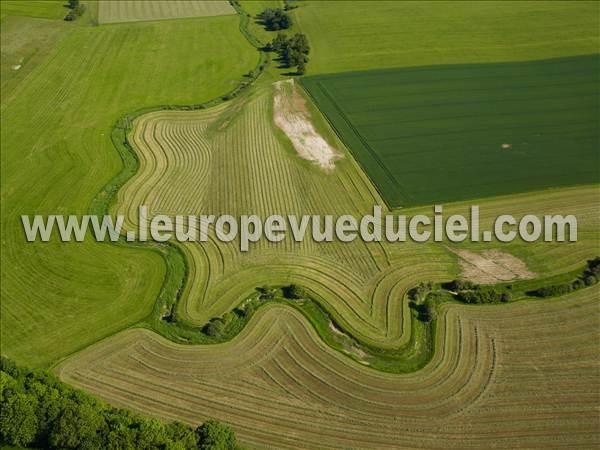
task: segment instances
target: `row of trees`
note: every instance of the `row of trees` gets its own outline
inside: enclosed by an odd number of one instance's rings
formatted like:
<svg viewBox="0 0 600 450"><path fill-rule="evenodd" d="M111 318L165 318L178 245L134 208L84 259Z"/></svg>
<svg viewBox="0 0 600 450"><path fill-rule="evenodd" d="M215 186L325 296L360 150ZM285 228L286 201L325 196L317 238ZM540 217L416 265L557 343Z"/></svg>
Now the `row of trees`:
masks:
<svg viewBox="0 0 600 450"><path fill-rule="evenodd" d="M271 42L266 45L265 50L276 52L283 67L290 68L296 67L298 75L303 75L306 71L310 49L307 36L301 33L297 33L290 37L282 33L278 33L276 37ZM264 10L257 18L264 24L266 29L270 31L276 31L289 29L292 25L292 18L286 11L298 7L287 0L285 4L285 10L280 8L269 8Z"/></svg>
<svg viewBox="0 0 600 450"><path fill-rule="evenodd" d="M587 261L587 265L586 267L580 276L571 282L546 286L527 292L528 295L539 297L550 297L564 295L573 291L596 284L600 277L600 257L595 258Z"/></svg>
<svg viewBox="0 0 600 450"><path fill-rule="evenodd" d="M209 420L195 429L179 422L165 424L158 420L141 417L126 410L111 407L96 399L59 381L51 372L40 370L28 370L17 366L12 360L2 357L0 361L0 395L1 399L0 422L0 443L12 446L57 449L111 449L214 450L238 449L235 435L229 427L214 420Z"/></svg>
<svg viewBox="0 0 600 450"><path fill-rule="evenodd" d="M487 286L478 286L475 290L460 291L458 294L458 299L466 303L471 304L508 303L511 299L511 295L509 292L503 291L493 287Z"/></svg>
<svg viewBox="0 0 600 450"><path fill-rule="evenodd" d="M464 280L456 280L442 284L443 288L456 294L457 298L466 303L493 303L508 302L512 299L509 291L513 286L483 286ZM540 297L550 297L564 295L579 289L596 284L600 278L600 257L595 257L594 259L588 260L585 268L577 278L569 282L547 285L526 292L525 294L529 296Z"/></svg>
<svg viewBox="0 0 600 450"><path fill-rule="evenodd" d="M505 303L511 301L511 295L505 288L492 286L484 286L473 283L469 281L456 279L448 283L444 283L442 286L443 288L456 293L456 298L464 303L475 304L498 303Z"/></svg>
<svg viewBox="0 0 600 450"><path fill-rule="evenodd" d="M243 304L231 311L224 313L221 317L217 317L212 319L202 327L202 332L207 336L213 338L218 341L231 337L242 329L245 324L260 305L265 302L278 298L282 298L292 300L301 300L310 298L309 294L301 287L295 284L291 284L280 288L267 286L255 288L259 296L253 298L247 299Z"/></svg>
<svg viewBox="0 0 600 450"><path fill-rule="evenodd" d="M277 53L283 66L288 68L297 67L297 73L302 76L306 71L306 65L308 62L308 56L310 51L310 47L306 35L301 33L297 33L288 38L285 34L279 33L267 46L266 51L273 51Z"/></svg>

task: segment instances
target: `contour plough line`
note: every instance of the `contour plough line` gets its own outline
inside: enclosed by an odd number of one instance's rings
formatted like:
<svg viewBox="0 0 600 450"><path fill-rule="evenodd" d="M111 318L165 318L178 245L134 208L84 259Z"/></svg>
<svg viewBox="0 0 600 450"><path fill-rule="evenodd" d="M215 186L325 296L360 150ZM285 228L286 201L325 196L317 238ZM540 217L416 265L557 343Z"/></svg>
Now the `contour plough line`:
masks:
<svg viewBox="0 0 600 450"><path fill-rule="evenodd" d="M479 448L492 434L502 430L501 447L555 447L567 437L579 448L593 448L597 442L597 418L589 410L598 397L597 357L598 322L597 285L590 291L579 291L551 302L518 302L510 308L496 307L493 315L484 307L455 306L442 308L438 339L444 342L444 351L437 352L423 371L398 375L378 372L357 364L349 364L346 358L322 342L306 319L294 309L272 304L258 312L235 340L218 345L194 346L177 344L149 330L129 329L92 346L59 366L63 379L120 405L157 415L197 424L209 415L233 424L243 442L259 447L297 448L300 441L303 448L414 448L417 442L431 448ZM556 387L570 410L556 410ZM565 377L565 368L574 376ZM535 426L523 426L533 420Z"/></svg>
<svg viewBox="0 0 600 450"><path fill-rule="evenodd" d="M140 247L159 252L163 258L167 269L164 281L151 315L141 324L178 343L212 343L203 338L199 330L198 318L208 319L199 315L189 299L201 292L200 302L209 313L223 308L219 298L242 298L261 284L271 284L273 279L289 279L308 288L312 297L301 304L280 299L276 303L297 309L313 326L321 340L333 348L373 368L385 371L404 372L416 371L435 360L435 348L445 342L443 334L436 332L437 328L447 329L445 313L439 320L424 324L414 318L404 298L406 290L427 278L436 280L441 274L437 265L410 268L411 260L396 268L390 260L386 249L382 247L385 258L378 260L371 251L358 246L353 247L351 258L345 252L335 248L326 250L324 254L307 254L315 250L312 246L302 254L277 255L278 265L250 279L243 277L256 269L234 264L235 271L226 268L235 257L231 246L224 248L212 241L201 246L189 247L167 243L129 243L122 237L117 245ZM143 199L142 182L136 187L133 182L142 164L138 152L146 158L152 151L148 149L146 131L151 134L160 121L169 119L182 124L176 132L186 140L208 148L208 144L202 141L202 133L216 124L234 102L228 101L253 83L255 79L248 83L242 83L229 94L202 104L182 106L164 105L134 111L118 120L110 136L123 162L123 168L92 201L90 212L97 215L107 215L126 185ZM249 19L239 5L233 4L240 17L240 29L249 42L259 50L258 77L270 61L261 50L261 44L248 30ZM371 193L376 192L361 171L355 178L340 172L340 184L356 189L356 183L363 183ZM335 329L372 353L362 357L355 349L339 344ZM249 102L240 103L239 109L253 109L263 114L269 108L262 95ZM368 277L381 273L369 299L356 286L362 286ZM370 363L369 357L388 358L391 365L401 360L401 368ZM381 337L376 338L382 331L363 317L379 314L380 309L386 312L376 319L385 329ZM212 282L211 275L213 270L222 277L228 276L228 287ZM336 260L347 260L356 267L354 271L331 264ZM209 166L201 161L194 176L200 180ZM168 324L162 319L167 312L184 317ZM267 252L254 259L269 261L274 256ZM220 122L219 129L232 126L228 118ZM188 127L190 120L200 127L192 133ZM215 269L210 261L212 254L221 264ZM213 288L212 295L216 300L207 299L210 284ZM363 200L365 204L380 199L374 196ZM396 294L401 300L391 304L389 299ZM337 307L328 298L342 299ZM197 258L204 259L207 264L195 264ZM302 268L302 273L291 275L295 268ZM358 167L352 159L348 164L358 171ZM281 165L282 171L290 171L289 167ZM183 110L192 117L181 117ZM238 329L228 340L242 332Z"/></svg>

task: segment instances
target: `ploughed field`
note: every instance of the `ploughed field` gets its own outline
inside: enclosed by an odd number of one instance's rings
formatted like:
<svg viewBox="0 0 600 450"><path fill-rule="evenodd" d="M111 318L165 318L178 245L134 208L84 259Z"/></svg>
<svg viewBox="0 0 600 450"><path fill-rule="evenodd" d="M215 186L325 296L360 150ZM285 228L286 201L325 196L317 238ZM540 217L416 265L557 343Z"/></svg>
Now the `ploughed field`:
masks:
<svg viewBox="0 0 600 450"><path fill-rule="evenodd" d="M600 55L510 63L448 65L319 75L302 79L303 84L376 186L389 206L398 207L431 204L596 182L598 178L600 134L599 113L600 80L598 71Z"/></svg>

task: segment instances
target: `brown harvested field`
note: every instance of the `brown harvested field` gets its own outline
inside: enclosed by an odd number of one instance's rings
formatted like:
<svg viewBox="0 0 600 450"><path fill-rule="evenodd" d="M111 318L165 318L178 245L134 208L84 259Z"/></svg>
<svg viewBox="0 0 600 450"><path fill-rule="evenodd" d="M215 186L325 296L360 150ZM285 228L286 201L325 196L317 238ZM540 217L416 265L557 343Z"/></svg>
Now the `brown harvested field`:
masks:
<svg viewBox="0 0 600 450"><path fill-rule="evenodd" d="M600 428L597 406L600 401L600 298L600 289L596 286L559 299L521 302L509 305L475 307L447 305L439 322L436 356L425 369L408 375L383 374L350 361L323 344L305 320L295 311L275 306L265 307L237 338L226 344L199 347L177 345L143 329L130 329L81 352L58 367L63 379L116 404L136 409L142 412L195 424L211 416L231 424L244 444L265 448L509 448L593 448L600 445Z"/></svg>

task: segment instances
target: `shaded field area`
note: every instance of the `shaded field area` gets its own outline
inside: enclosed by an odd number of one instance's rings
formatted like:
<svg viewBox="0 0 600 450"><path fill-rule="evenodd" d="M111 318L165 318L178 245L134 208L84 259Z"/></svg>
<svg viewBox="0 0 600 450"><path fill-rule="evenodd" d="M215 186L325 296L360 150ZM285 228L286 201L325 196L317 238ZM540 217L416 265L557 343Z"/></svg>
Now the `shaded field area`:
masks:
<svg viewBox="0 0 600 450"><path fill-rule="evenodd" d="M299 1L300 8L293 10L294 23L310 37L311 49L310 73L327 73L397 67L468 63L531 60L598 53L598 40L600 36L600 3L593 1L424 1L319 1Z"/></svg>
<svg viewBox="0 0 600 450"><path fill-rule="evenodd" d="M555 187L598 182L600 158L598 152L600 129L598 122L600 83L598 72L600 55L585 56L526 62L437 66L347 73L307 77L302 83L332 124L391 207L422 205L523 192Z"/></svg>
<svg viewBox="0 0 600 450"><path fill-rule="evenodd" d="M150 1L132 0L123 0L119 1L105 0L99 0L98 9L98 20L99 24L126 22L148 21L210 16L231 15L235 14L235 10L231 6L226 0L199 1L181 0L154 0Z"/></svg>

